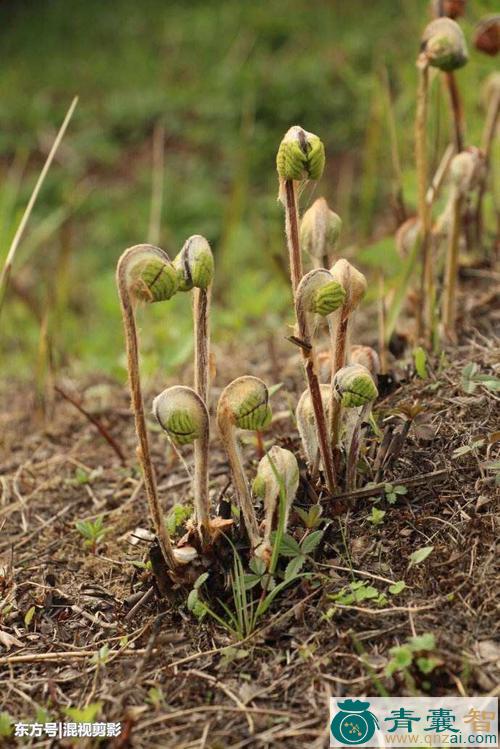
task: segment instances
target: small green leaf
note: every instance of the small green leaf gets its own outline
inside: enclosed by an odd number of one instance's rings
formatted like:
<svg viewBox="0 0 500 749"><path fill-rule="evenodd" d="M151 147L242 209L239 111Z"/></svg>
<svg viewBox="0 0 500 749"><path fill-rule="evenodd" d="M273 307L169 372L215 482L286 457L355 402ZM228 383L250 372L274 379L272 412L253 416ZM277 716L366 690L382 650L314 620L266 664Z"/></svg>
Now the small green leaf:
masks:
<svg viewBox="0 0 500 749"><path fill-rule="evenodd" d="M209 577L209 572L204 572L206 573L203 573L198 577L194 583L194 589L197 590L204 584Z"/></svg>
<svg viewBox="0 0 500 749"><path fill-rule="evenodd" d="M428 377L427 366L427 355L422 347L417 347L414 351L415 368L418 375L421 379L425 379Z"/></svg>
<svg viewBox="0 0 500 749"><path fill-rule="evenodd" d="M245 590L250 590L260 583L262 576L257 574L245 574L243 577L243 582Z"/></svg>
<svg viewBox="0 0 500 749"><path fill-rule="evenodd" d="M260 581L261 587L263 591L272 591L276 586L276 582L274 577L268 573L260 577Z"/></svg>
<svg viewBox="0 0 500 749"><path fill-rule="evenodd" d="M413 659L413 654L411 649L407 645L404 645L391 648L389 652L391 656L391 659L386 668L386 674L391 675L397 671L403 670L411 666Z"/></svg>
<svg viewBox="0 0 500 749"><path fill-rule="evenodd" d="M429 651L435 649L435 636L431 633L427 633L417 636L411 637L408 642L413 651L417 652L422 651Z"/></svg>
<svg viewBox="0 0 500 749"><path fill-rule="evenodd" d="M404 581L400 580L393 584L394 585L389 586L388 591L393 595L397 595L401 593L406 587L406 583Z"/></svg>
<svg viewBox="0 0 500 749"><path fill-rule="evenodd" d="M24 622L26 627L30 627L28 626L30 625L36 610L35 606L32 606L26 613L24 617Z"/></svg>
<svg viewBox="0 0 500 749"><path fill-rule="evenodd" d="M44 707L38 706L36 711L35 718L35 722L43 724L53 722L52 716Z"/></svg>
<svg viewBox="0 0 500 749"><path fill-rule="evenodd" d="M311 533L304 538L300 546L301 550L304 554L309 554L313 552L320 543L324 534L323 531L318 530Z"/></svg>
<svg viewBox="0 0 500 749"><path fill-rule="evenodd" d="M96 664L106 664L109 657L110 651L109 645L105 644L96 652L92 658L92 662Z"/></svg>
<svg viewBox="0 0 500 749"><path fill-rule="evenodd" d="M496 392L500 391L500 379L495 377L492 375L485 374L483 375L477 375L474 377L474 381L482 385L492 392Z"/></svg>
<svg viewBox="0 0 500 749"><path fill-rule="evenodd" d="M294 557L302 554L301 548L297 542L293 537L288 534L284 534L281 541L280 548L280 554L286 557Z"/></svg>
<svg viewBox="0 0 500 749"><path fill-rule="evenodd" d="M410 560L409 564L409 568L410 568L421 563L431 554L434 549L434 546L429 546L425 547L422 547L411 554L409 558Z"/></svg>
<svg viewBox="0 0 500 749"><path fill-rule="evenodd" d="M170 535L175 535L178 529L182 527L191 516L193 511L192 506L180 504L175 504L168 515L166 522L167 529Z"/></svg>
<svg viewBox="0 0 500 749"><path fill-rule="evenodd" d="M284 383L278 383L276 384L268 387L269 398L270 397L271 397L277 393L283 386Z"/></svg>
<svg viewBox="0 0 500 749"><path fill-rule="evenodd" d="M354 598L356 602L363 602L361 601L377 598L379 595L379 591L372 586L368 585L364 585L357 590L356 590L354 594Z"/></svg>
<svg viewBox="0 0 500 749"><path fill-rule="evenodd" d="M266 563L261 559L257 557L253 557L250 561L249 566L252 571L255 575L260 576L264 575L266 571Z"/></svg>
<svg viewBox="0 0 500 749"><path fill-rule="evenodd" d="M6 712L0 712L0 736L7 737L12 735L13 731L13 727L14 721L10 714Z"/></svg>
<svg viewBox="0 0 500 749"><path fill-rule="evenodd" d="M478 370L478 367L476 363L470 362L463 369L461 373L461 382L462 388L466 394L472 394L477 387L477 383L473 381L474 376Z"/></svg>
<svg viewBox="0 0 500 749"><path fill-rule="evenodd" d="M194 589L190 591L190 592L187 599L187 606L190 611L193 611L194 608L199 599L197 589Z"/></svg>
<svg viewBox="0 0 500 749"><path fill-rule="evenodd" d="M386 511L381 510L376 507L372 507L371 515L368 519L369 522L375 526L379 525L382 523L386 513Z"/></svg>
<svg viewBox="0 0 500 749"><path fill-rule="evenodd" d="M69 707L64 709L65 714L76 722L79 723L90 723L95 722L102 708L102 702L97 702L95 703L91 703L83 708L75 708Z"/></svg>
<svg viewBox="0 0 500 749"><path fill-rule="evenodd" d="M340 604L346 605L350 605L354 603L356 599L355 598L355 594L347 592L344 590L333 596L333 599L337 601Z"/></svg>
<svg viewBox="0 0 500 749"><path fill-rule="evenodd" d="M303 508L298 507L294 507L295 512L298 514L306 528L311 529L317 527L321 521L321 517L323 509L320 504L315 504L310 507L309 511L305 511Z"/></svg>
<svg viewBox="0 0 500 749"><path fill-rule="evenodd" d="M82 485L86 484L90 482L90 474L86 470L81 468L82 467L77 467L75 471L74 477L73 482L74 480L75 485Z"/></svg>
<svg viewBox="0 0 500 749"><path fill-rule="evenodd" d="M440 663L436 658L419 657L416 661L418 667L421 672L426 675L432 672L436 667L440 665Z"/></svg>
<svg viewBox="0 0 500 749"><path fill-rule="evenodd" d="M470 453L484 445L484 439L480 439L474 441L467 445L464 445L454 450L451 457L457 458Z"/></svg>
<svg viewBox="0 0 500 749"><path fill-rule="evenodd" d="M156 687L151 687L148 692L147 701L157 709L159 708L164 701L164 697L163 693L161 689Z"/></svg>
<svg viewBox="0 0 500 749"><path fill-rule="evenodd" d="M306 560L305 556L299 555L291 559L286 568L284 577L285 581L290 581L296 577L302 568Z"/></svg>
<svg viewBox="0 0 500 749"><path fill-rule="evenodd" d="M299 507L293 507L294 511L295 511L302 521L305 527L308 527L309 512Z"/></svg>

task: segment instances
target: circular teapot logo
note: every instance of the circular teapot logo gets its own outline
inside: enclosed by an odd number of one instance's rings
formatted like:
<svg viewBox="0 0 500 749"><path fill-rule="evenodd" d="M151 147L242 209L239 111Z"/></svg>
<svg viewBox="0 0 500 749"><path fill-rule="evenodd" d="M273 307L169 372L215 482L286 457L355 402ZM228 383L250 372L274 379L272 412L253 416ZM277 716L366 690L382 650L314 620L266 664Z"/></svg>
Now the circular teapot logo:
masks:
<svg viewBox="0 0 500 749"><path fill-rule="evenodd" d="M338 711L332 720L330 727L332 735L338 742L348 745L357 745L362 744L371 739L379 725L376 717L368 709L371 703L358 700L345 699L347 700L337 703Z"/></svg>

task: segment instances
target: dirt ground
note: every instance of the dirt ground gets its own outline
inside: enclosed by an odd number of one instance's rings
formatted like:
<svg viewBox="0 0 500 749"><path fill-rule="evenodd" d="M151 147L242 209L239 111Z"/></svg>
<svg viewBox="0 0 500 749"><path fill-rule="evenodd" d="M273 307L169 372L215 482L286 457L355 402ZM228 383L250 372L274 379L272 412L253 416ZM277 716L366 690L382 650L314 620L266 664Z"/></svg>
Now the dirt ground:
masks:
<svg viewBox="0 0 500 749"><path fill-rule="evenodd" d="M18 722L68 720L66 708L100 704L95 720L121 721L123 733L100 746L235 749L245 747L327 747L328 697L341 695L498 694L500 676L498 534L500 518L495 474L487 466L499 457L499 395L480 383L467 393L461 382L465 365L475 361L481 373L498 374L499 348L493 332L499 299L483 288L464 310L464 330L458 346L448 349L444 358L429 363L429 377L421 380L409 365L398 364L398 384L384 389L374 411L383 430L404 419L402 412L415 414L405 442L378 477L380 486L331 500L310 484L303 464L297 505L307 509L316 493L329 519L323 543L305 568L313 573L283 591L251 636L237 643L208 616L199 624L185 606L186 591L179 591L177 605L152 595L129 614L151 585L151 573L140 564L147 561L150 541L139 529L150 529L144 492L134 460L135 437L125 387L99 377L75 384L63 379L58 384L93 414L117 441L127 460L124 465L89 420L58 394L52 418L44 426L31 413L32 392L4 384L1 394L0 611L0 708ZM247 372L284 385L272 400L275 419L264 441L300 449L290 410L302 388L299 361L291 343L277 345L256 350L249 365L242 369L235 350L219 351L214 397L231 377ZM158 431L150 431L162 502L166 508L191 498L187 470ZM388 676L386 670L393 648L422 633L434 635L435 645L419 655L433 660L427 674L414 662ZM214 502L232 495L224 456L213 434L211 494ZM74 521L103 516L106 536L95 552L85 548ZM366 480L374 480L378 438L373 433L368 440ZM84 742L21 739L22 746L86 746ZM252 476L259 456L252 434L243 449ZM392 505L384 496L383 482L407 488ZM366 598L341 595L354 580L365 584ZM434 547L425 560L410 566L410 554L424 547ZM292 514L290 532L298 538L305 532L297 512ZM369 521L373 506L386 513L379 525ZM388 588L403 579L407 586L396 596ZM189 448L182 455L190 463ZM4 738L6 747L16 740Z"/></svg>

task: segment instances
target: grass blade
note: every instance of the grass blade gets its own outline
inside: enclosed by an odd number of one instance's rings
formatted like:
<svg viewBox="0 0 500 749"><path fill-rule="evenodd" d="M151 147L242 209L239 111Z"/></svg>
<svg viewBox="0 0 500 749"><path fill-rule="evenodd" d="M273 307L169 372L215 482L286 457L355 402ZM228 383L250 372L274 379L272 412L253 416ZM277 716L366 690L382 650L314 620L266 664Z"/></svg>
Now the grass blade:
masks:
<svg viewBox="0 0 500 749"><path fill-rule="evenodd" d="M72 102L67 112L63 122L59 130L36 183L20 222L9 249L0 278L0 314L2 309L13 263L14 258L33 208L50 167L68 126L78 102L78 97L75 97Z"/></svg>

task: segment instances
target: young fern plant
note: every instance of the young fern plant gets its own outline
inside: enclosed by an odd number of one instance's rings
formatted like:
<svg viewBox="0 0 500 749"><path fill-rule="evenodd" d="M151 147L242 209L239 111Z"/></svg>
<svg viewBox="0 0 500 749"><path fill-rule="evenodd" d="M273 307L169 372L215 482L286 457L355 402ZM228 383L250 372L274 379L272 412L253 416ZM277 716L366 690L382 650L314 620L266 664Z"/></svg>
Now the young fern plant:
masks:
<svg viewBox="0 0 500 749"><path fill-rule="evenodd" d="M311 471L312 478L315 479L319 466L319 446L315 420L315 414L309 389L306 389L302 394L298 402L296 410L296 420L298 429L305 455ZM326 416L327 422L329 424L331 399L331 386L326 384L320 384L320 392L323 409Z"/></svg>
<svg viewBox="0 0 500 749"><path fill-rule="evenodd" d="M194 389L209 409L209 363L210 329L209 325L210 315L211 288L214 274L214 261L212 252L208 242L202 235L193 235L187 239L183 247L173 262L179 276L179 291L187 292L193 290L193 312L195 347L194 362Z"/></svg>
<svg viewBox="0 0 500 749"><path fill-rule="evenodd" d="M434 19L425 29L421 41L421 49L417 62L419 78L415 124L415 146L418 192L418 213L421 237L421 258L422 266L417 324L417 335L426 337L430 341L434 326L435 285L431 241L431 210L427 200L428 180L427 131L428 120L429 82L429 68L434 67L446 73L451 98L455 124L455 147L458 152L462 150L463 144L461 117L461 107L453 71L463 66L468 60L467 48L463 34L457 23L448 17Z"/></svg>
<svg viewBox="0 0 500 749"><path fill-rule="evenodd" d="M361 364L352 364L344 367L337 372L332 383L335 397L341 409L356 409L355 418L351 431L346 441L346 489L350 491L356 489L356 471L360 450L360 438L362 424L368 420L374 400L378 397L378 391L373 378L369 370Z"/></svg>
<svg viewBox="0 0 500 749"><path fill-rule="evenodd" d="M194 492L195 526L203 549L212 543L212 528L210 519L208 459L209 427L209 416L205 403L193 389L185 386L175 386L166 389L153 400L153 412L161 427L177 446L190 444L194 445L194 477L193 488Z"/></svg>
<svg viewBox="0 0 500 749"><path fill-rule="evenodd" d="M312 257L316 267L329 268L332 255L337 248L342 227L342 220L335 212L330 209L325 198L319 197L304 214L300 226L300 242L303 249Z"/></svg>
<svg viewBox="0 0 500 749"><path fill-rule="evenodd" d="M143 476L151 518L164 560L170 569L175 569L177 563L171 541L165 525L163 514L158 498L154 469L152 463L145 419L143 397L141 388L139 364L139 350L134 308L138 302L151 303L169 300L178 290L178 279L176 271L167 254L159 248L148 244L132 246L122 254L117 265L116 277L125 333L129 385L138 443L137 453Z"/></svg>
<svg viewBox="0 0 500 749"><path fill-rule="evenodd" d="M350 363L355 364L359 364L365 367L370 373L375 380L381 371L380 359L377 352L370 346L358 345L354 345L351 349Z"/></svg>
<svg viewBox="0 0 500 749"><path fill-rule="evenodd" d="M485 165L484 155L477 149L469 149L454 156L450 166L450 172L451 192L450 197L451 219L449 228L442 302L442 321L444 334L453 340L456 338L456 307L459 249L464 201L469 193L480 184Z"/></svg>
<svg viewBox="0 0 500 749"><path fill-rule="evenodd" d="M433 14L438 17L441 16L446 16L455 20L455 19L464 15L466 8L466 0L432 0L431 7Z"/></svg>
<svg viewBox="0 0 500 749"><path fill-rule="evenodd" d="M252 487L254 494L263 500L265 514L264 521L264 532L262 544L255 550L256 556L262 558L268 567L273 557L273 547L271 541L272 532L278 515L278 524L282 529L282 533L286 532L290 510L296 495L299 483L299 470L296 458L292 452L275 445L269 451L260 461ZM280 497L281 491L284 495L283 517L279 519Z"/></svg>
<svg viewBox="0 0 500 749"><path fill-rule="evenodd" d="M325 153L323 144L318 136L308 132L299 126L293 126L287 132L281 142L277 153L276 162L280 185L279 196L285 207L285 225L290 264L291 281L294 298L303 274L298 221L297 186L307 180L319 180L323 173L325 162Z"/></svg>
<svg viewBox="0 0 500 749"><path fill-rule="evenodd" d="M311 319L315 314L326 317L339 308L345 303L346 293L342 284L332 276L330 272L325 269L317 269L311 271L303 277L297 289L295 307L297 322L298 337L302 354L307 383L313 408L319 448L327 485L332 494L335 489L335 475L332 452L329 445L327 424L324 412L314 353Z"/></svg>
<svg viewBox="0 0 500 749"><path fill-rule="evenodd" d="M485 16L478 21L474 30L473 40L474 46L477 50L492 57L497 55L500 51L500 13Z"/></svg>
<svg viewBox="0 0 500 749"><path fill-rule="evenodd" d="M498 123L500 116L500 72L494 72L488 76L483 87L484 95L484 101L486 105L486 115L481 142L481 149L484 154L485 163L482 177L480 181L474 214L476 241L479 250L482 246L483 224L483 203L488 184L488 178L491 171L491 166L493 146L498 127Z"/></svg>
<svg viewBox="0 0 500 749"><path fill-rule="evenodd" d="M345 295L343 303L336 315L329 319L332 353L331 386L332 384L331 395L329 430L331 445L334 455L338 443L340 420L340 410L338 401L334 396L333 383L336 373L348 363L350 358L350 335L353 315L366 293L367 286L366 277L345 259L339 259L332 267L330 272L333 277L345 289Z"/></svg>
<svg viewBox="0 0 500 749"><path fill-rule="evenodd" d="M365 276L345 259L340 259L331 267L330 272L334 279L344 290L345 294L341 305L338 309L337 315L330 319L333 354L333 374L348 363L350 355L350 337L353 315L366 293L367 283Z"/></svg>
<svg viewBox="0 0 500 749"><path fill-rule="evenodd" d="M236 435L236 429L253 430L263 430L271 423L272 413L268 402L269 394L267 387L263 381L253 376L244 376L238 378L229 384L222 392L218 402L216 419L221 438L227 455L233 479L234 488L252 551L256 549L262 542L250 491L244 468L241 454Z"/></svg>
<svg viewBox="0 0 500 749"><path fill-rule="evenodd" d="M444 73L447 87L449 92L451 115L454 128L454 141L456 152L459 153L464 148L463 117L463 109L454 75L454 71L464 66L468 60L468 53L464 35L459 25L449 17L441 16L429 24L424 31L421 41L421 54L430 66L437 68Z"/></svg>

